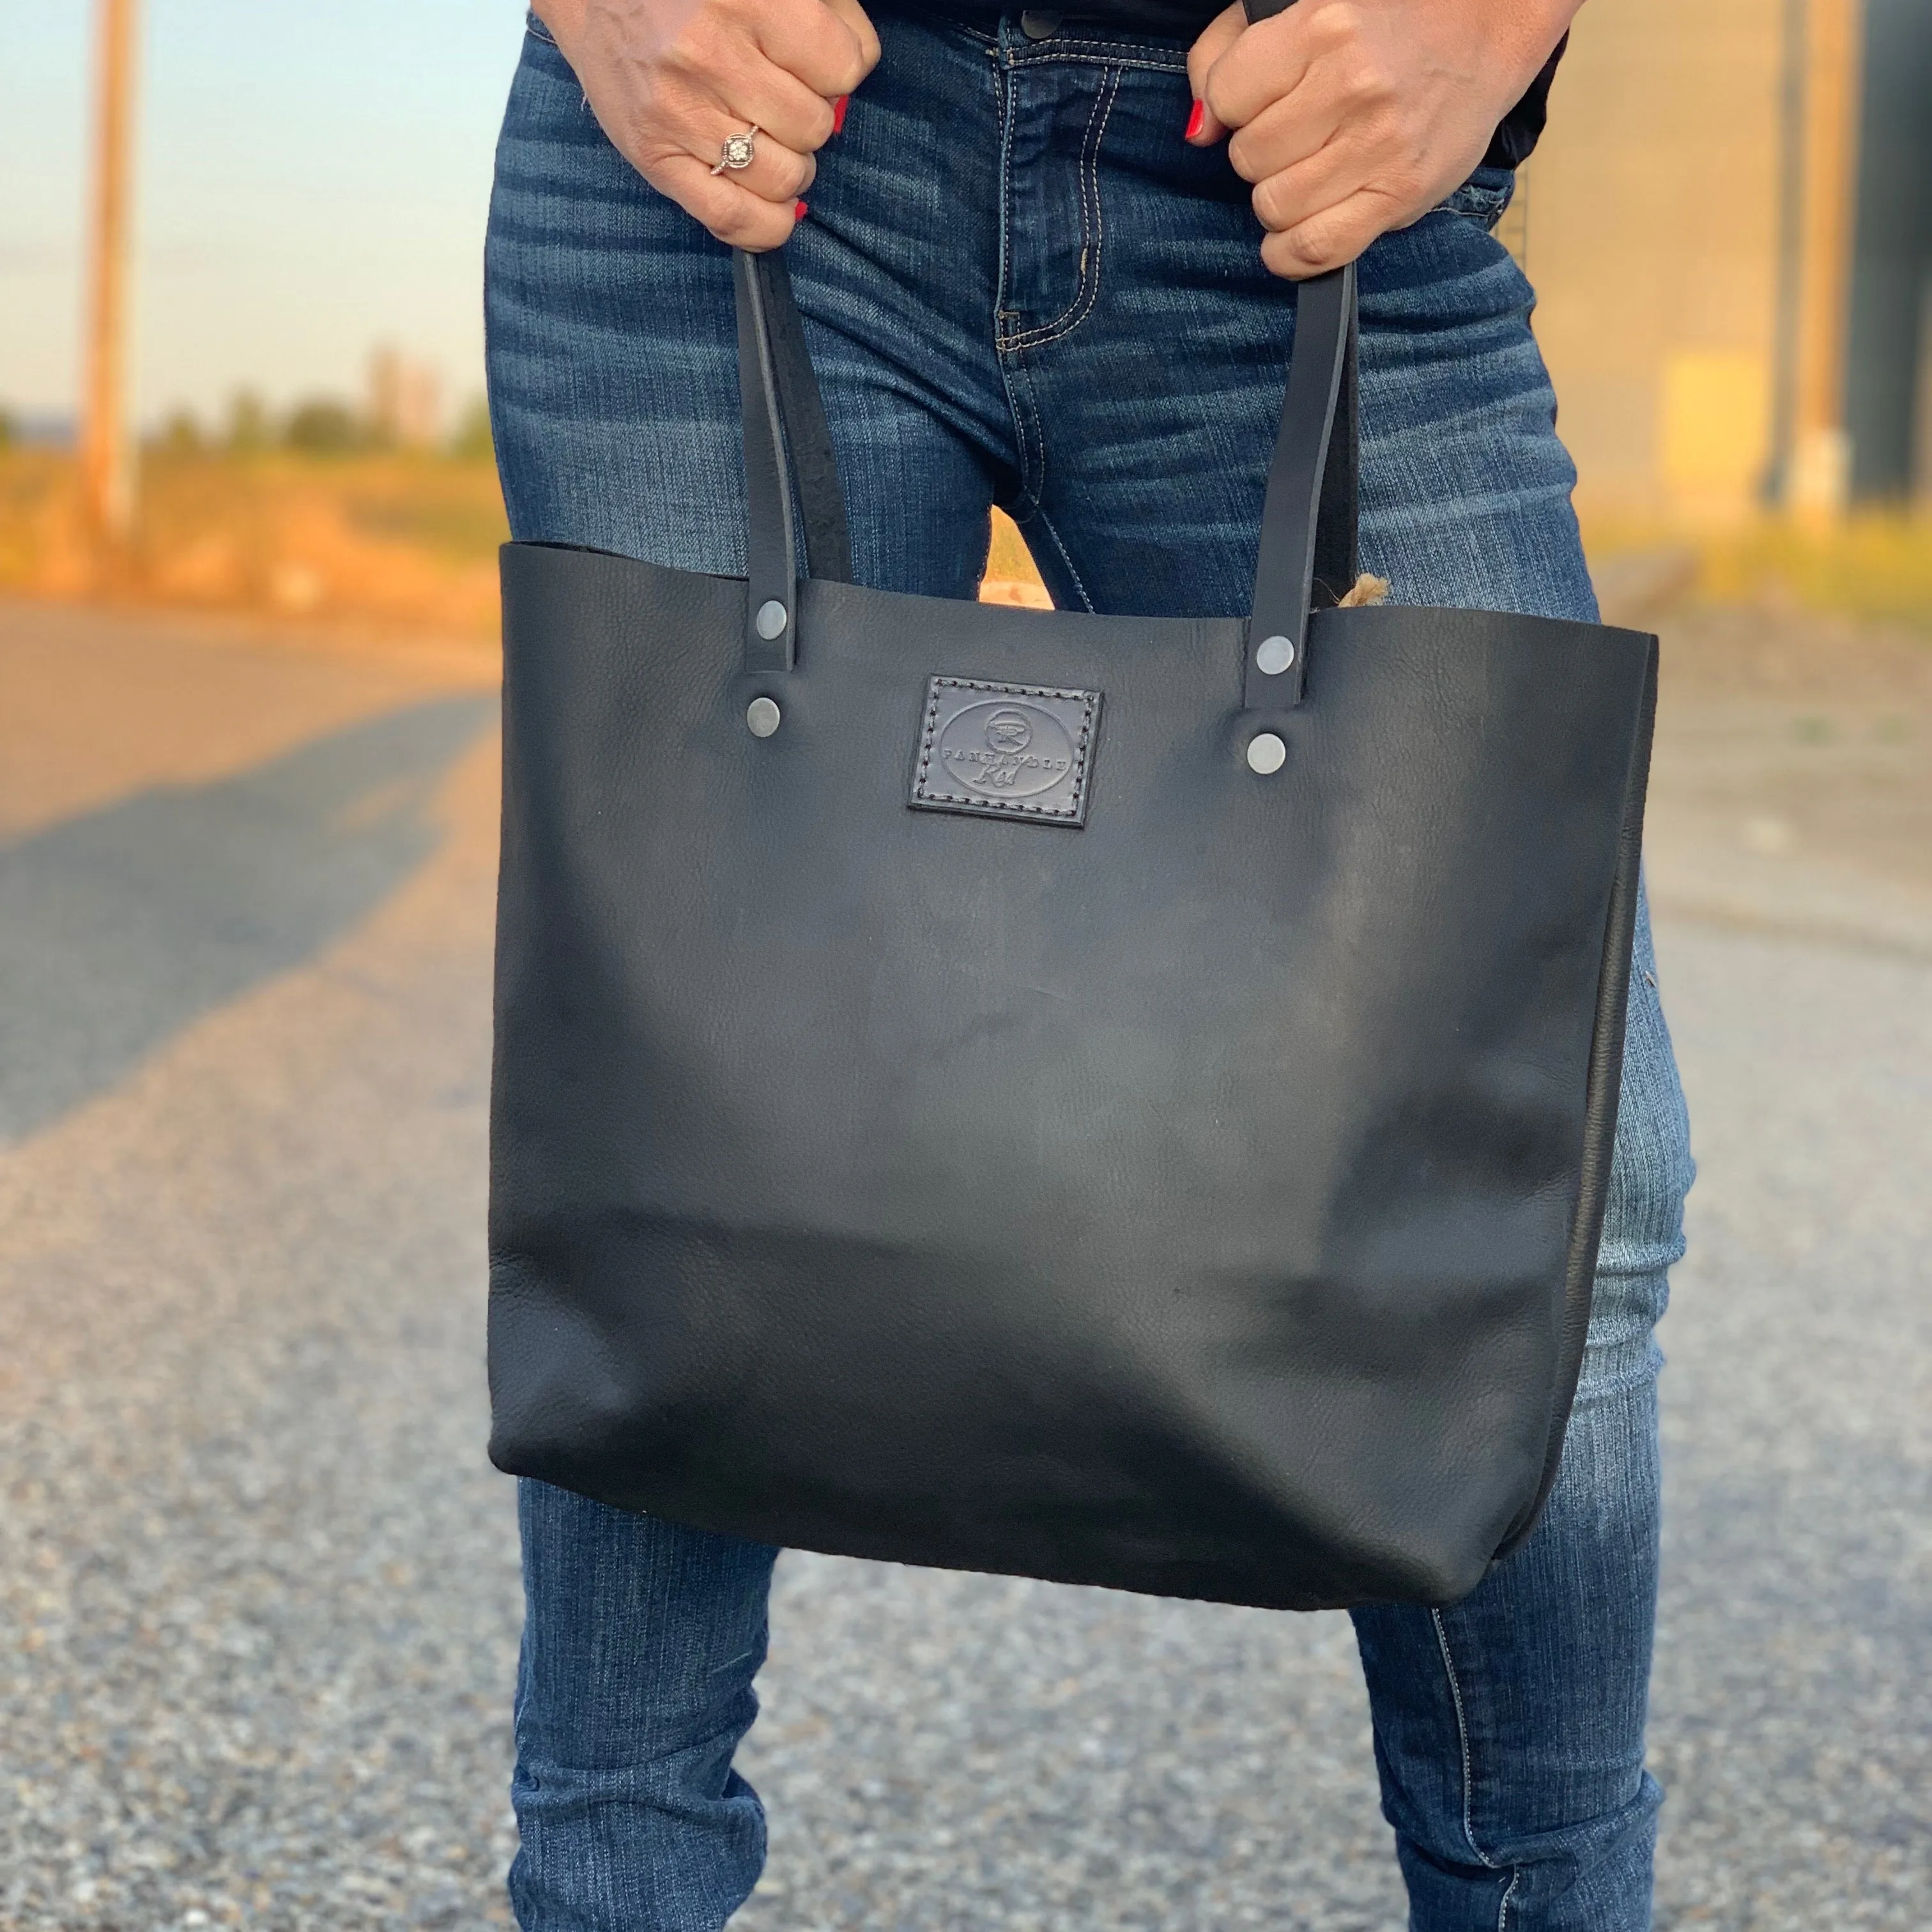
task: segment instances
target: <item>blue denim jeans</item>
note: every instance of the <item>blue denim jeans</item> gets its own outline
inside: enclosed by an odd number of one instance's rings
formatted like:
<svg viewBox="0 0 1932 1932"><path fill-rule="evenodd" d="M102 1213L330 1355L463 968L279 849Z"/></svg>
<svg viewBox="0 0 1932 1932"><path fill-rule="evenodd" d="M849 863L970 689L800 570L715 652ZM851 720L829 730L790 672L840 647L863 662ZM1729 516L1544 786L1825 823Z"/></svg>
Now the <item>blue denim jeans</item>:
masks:
<svg viewBox="0 0 1932 1932"><path fill-rule="evenodd" d="M860 580L892 590L970 598L985 567L990 504L1017 519L1058 603L1113 613L1226 616L1248 608L1260 500L1294 327L1294 292L1262 270L1246 189L1220 154L1189 148L1184 48L1070 22L1048 38L885 16L883 59L826 149L788 257L838 451ZM1588 1351L1557 1487L1537 1532L1468 1599L1448 1610L1373 1607L1356 1613L1383 1792L1420 1932L1634 1932L1648 1925L1658 1789L1642 1762L1658 1539L1654 1341L1690 1178L1686 1126L1646 925L1640 926L1616 1155ZM754 1714L774 1552L524 1484L520 1499L528 1610L516 1706L514 1910L526 1932L696 1932L723 1924L755 1884L764 1852L764 1814L731 1759ZM730 280L727 252L632 172L603 137L556 47L532 28L503 128L489 236L487 299L492 416L512 524L517 536L595 546L693 571L740 572L744 541ZM1489 230L1508 200L1508 176L1484 172L1423 220L1376 244L1360 265L1364 560L1403 601L1594 619L1550 388L1528 328L1531 290Z"/></svg>

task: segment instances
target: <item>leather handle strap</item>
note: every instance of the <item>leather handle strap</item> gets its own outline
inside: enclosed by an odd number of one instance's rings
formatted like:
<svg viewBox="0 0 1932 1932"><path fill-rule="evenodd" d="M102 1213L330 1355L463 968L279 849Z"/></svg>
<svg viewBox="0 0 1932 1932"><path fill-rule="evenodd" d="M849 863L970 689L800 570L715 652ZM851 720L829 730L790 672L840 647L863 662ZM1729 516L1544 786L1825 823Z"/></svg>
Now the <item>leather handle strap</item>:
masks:
<svg viewBox="0 0 1932 1932"><path fill-rule="evenodd" d="M1359 462L1355 268L1351 265L1300 284L1294 350L1282 416L1264 499L1253 612L1249 632L1244 684L1244 706L1250 710L1292 708L1300 702L1305 687L1308 619L1314 608L1333 606L1347 594L1357 578ZM1295 0L1243 0L1250 26L1284 12Z"/></svg>
<svg viewBox="0 0 1932 1932"><path fill-rule="evenodd" d="M795 664L796 605L800 571L790 484L776 382L766 278L759 270L758 257L734 250L734 262L747 511L747 586L744 669L761 676L788 672Z"/></svg>
<svg viewBox="0 0 1932 1932"><path fill-rule="evenodd" d="M1358 466L1355 272L1352 265L1300 284L1294 347L1262 512L1256 591L1246 649L1243 705L1249 711L1286 711L1301 701L1310 610L1338 602L1355 580ZM830 431L783 260L776 251L757 256L734 251L748 514L748 568L745 668L760 675L788 671L796 662L796 601L801 563L791 484L796 476L808 563L814 577L850 581L849 532Z"/></svg>
<svg viewBox="0 0 1932 1932"><path fill-rule="evenodd" d="M1355 375L1355 269L1353 263L1300 284L1294 340L1281 420L1264 500L1254 598L1246 643L1243 704L1249 710L1292 710L1304 695L1309 620L1314 608L1338 603L1355 580L1358 462Z"/></svg>
<svg viewBox="0 0 1932 1932"><path fill-rule="evenodd" d="M846 506L826 412L794 302L788 266L782 250L772 250L754 258L756 273L763 288L780 418L791 462L803 524L808 572L815 579L848 583L853 580Z"/></svg>
<svg viewBox="0 0 1932 1932"><path fill-rule="evenodd" d="M784 261L776 251L756 255L733 251L747 504L747 593L744 666L748 672L766 675L788 671L796 662L797 586L802 575L791 485L796 476L805 537L805 561L815 578L851 581L848 525L830 431Z"/></svg>

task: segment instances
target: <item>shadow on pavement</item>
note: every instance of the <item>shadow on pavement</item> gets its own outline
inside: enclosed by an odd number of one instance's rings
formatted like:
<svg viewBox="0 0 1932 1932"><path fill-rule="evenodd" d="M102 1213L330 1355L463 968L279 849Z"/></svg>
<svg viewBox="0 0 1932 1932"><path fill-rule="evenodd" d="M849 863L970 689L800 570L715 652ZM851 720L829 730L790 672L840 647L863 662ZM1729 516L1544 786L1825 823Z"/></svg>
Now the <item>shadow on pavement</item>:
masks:
<svg viewBox="0 0 1932 1932"><path fill-rule="evenodd" d="M154 787L0 848L0 1143L22 1138L122 1078L141 1058L201 1016L314 956L398 886L440 842L430 806L439 780L496 718L494 696L466 695L420 703L326 734L245 772L205 785Z"/></svg>

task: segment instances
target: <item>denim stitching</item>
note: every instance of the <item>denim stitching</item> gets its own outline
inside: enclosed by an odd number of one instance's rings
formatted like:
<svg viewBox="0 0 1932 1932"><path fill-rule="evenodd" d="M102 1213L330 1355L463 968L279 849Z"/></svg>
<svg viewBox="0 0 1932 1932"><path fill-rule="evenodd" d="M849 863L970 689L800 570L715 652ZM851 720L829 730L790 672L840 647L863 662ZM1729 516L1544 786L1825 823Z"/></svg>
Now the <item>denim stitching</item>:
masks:
<svg viewBox="0 0 1932 1932"><path fill-rule="evenodd" d="M1090 194L1091 240L1083 249L1081 282L1070 307L1052 322L1001 339L996 345L1003 352L1045 346L1070 334L1091 314L1099 293L1104 234L1104 214L1099 178L1099 156L1111 110L1118 95L1120 77L1118 69L1110 69L1096 96L1083 146L1081 167L1081 208L1084 244L1086 241Z"/></svg>
<svg viewBox="0 0 1932 1932"><path fill-rule="evenodd" d="M1064 564L1084 610L1090 614L1094 612L1095 607L1080 575L1050 518L1041 509L1029 520L1038 522L1050 538ZM1042 448L1042 472L1044 466L1044 452Z"/></svg>
<svg viewBox="0 0 1932 1932"><path fill-rule="evenodd" d="M1108 64L1134 64L1173 73L1185 73L1186 64L1186 50L1126 40L1057 35L1048 42L1028 44L1012 51L1014 64L1034 64L1069 58L1079 62L1097 61Z"/></svg>
<svg viewBox="0 0 1932 1932"><path fill-rule="evenodd" d="M1514 178L1508 185L1498 189L1477 183L1473 178L1462 184L1430 210L1430 213L1448 213L1478 224L1486 231L1492 232L1515 201L1517 189Z"/></svg>
<svg viewBox="0 0 1932 1932"><path fill-rule="evenodd" d="M1451 198L1438 205L1430 213L1444 213L1477 224L1486 233L1492 233L1508 210L1509 204L1506 200L1489 201L1478 206L1459 196Z"/></svg>
<svg viewBox="0 0 1932 1932"><path fill-rule="evenodd" d="M993 352L999 354L999 332L1012 290L1012 86L1004 61L993 68L993 98L999 110L999 263L993 284ZM1027 458L1022 449L1022 466ZM1009 388L1009 406L1012 400Z"/></svg>
<svg viewBox="0 0 1932 1932"><path fill-rule="evenodd" d="M1080 169L1080 209L1084 240L1080 282L1070 307L1051 322L1002 338L996 346L1003 352L1041 346L1070 332L1091 310L1097 291L1101 234L1097 162L1100 142L1118 86L1118 75L1111 75L1096 94L1083 144ZM1091 178L1094 234L1088 238L1090 172ZM1098 134L1094 126L1096 116L1100 124Z"/></svg>
<svg viewBox="0 0 1932 1932"><path fill-rule="evenodd" d="M1466 1712L1459 1680L1451 1656L1443 1618L1439 1610L1432 1609L1430 1613L1451 1695L1458 1729L1462 1783L1462 1826L1465 1838L1474 1856L1485 1867L1493 1870L1501 1869L1475 1843L1472 1821L1473 1786L1471 1748Z"/></svg>
<svg viewBox="0 0 1932 1932"><path fill-rule="evenodd" d="M1044 445L1033 414L1030 373L1022 360L1010 364L1003 358L999 364L1002 386L1016 435L1019 490L1012 505L1004 506L1016 524L1024 524L1038 513L1040 506L1037 484L1044 468ZM1040 463L1035 466L1032 452L1036 440L1040 446Z"/></svg>
<svg viewBox="0 0 1932 1932"><path fill-rule="evenodd" d="M1171 45L1055 34L1048 43L1025 42L1005 48L1006 62L1013 65L1040 64L1066 57L1184 74L1186 68L1187 49ZM942 14L934 22L959 32L997 56L1001 50L1001 34L970 21L946 17Z"/></svg>
<svg viewBox="0 0 1932 1932"><path fill-rule="evenodd" d="M1501 1900L1496 1932L1508 1932L1510 1906L1521 1876L1521 1868L1512 1868L1510 1881Z"/></svg>
<svg viewBox="0 0 1932 1932"><path fill-rule="evenodd" d="M526 15L525 29L530 35L552 46L557 45L554 36L542 21L532 13Z"/></svg>
<svg viewBox="0 0 1932 1932"><path fill-rule="evenodd" d="M993 78L1000 122L999 208L998 248L992 334L998 358L1002 323L1011 292L1012 259L1012 146L1015 116L1013 90L1009 77L1007 50L996 45L988 48L995 61ZM1013 514L1016 522L1022 520L1021 506L1033 496L1029 478L1029 430L1009 371L1001 365L1002 386L1018 436L1018 468L1021 490Z"/></svg>
<svg viewBox="0 0 1932 1932"><path fill-rule="evenodd" d="M1094 42L1075 44L1064 50L1057 47L1051 52L1016 53L1012 57L1015 66L1048 64L1056 61L1080 64L1095 64L1178 76L1186 74L1184 61L1178 63L1160 58L1155 50L1121 48L1112 44Z"/></svg>

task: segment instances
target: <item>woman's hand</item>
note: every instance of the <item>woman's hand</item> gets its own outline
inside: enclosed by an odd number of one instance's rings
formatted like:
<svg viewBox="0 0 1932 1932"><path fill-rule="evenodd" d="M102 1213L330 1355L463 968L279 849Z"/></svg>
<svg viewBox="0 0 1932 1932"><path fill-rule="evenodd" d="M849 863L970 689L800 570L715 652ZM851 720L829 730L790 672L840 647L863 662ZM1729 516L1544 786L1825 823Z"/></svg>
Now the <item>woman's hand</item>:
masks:
<svg viewBox="0 0 1932 1932"><path fill-rule="evenodd" d="M816 169L813 156L842 120L844 100L878 62L880 44L858 0L536 0L536 10L573 69L604 133L646 178L726 243L759 251L779 246L790 235ZM713 175L726 136L758 127L753 161L744 170Z"/></svg>
<svg viewBox="0 0 1932 1932"><path fill-rule="evenodd" d="M1304 278L1352 260L1382 233L1411 224L1463 182L1480 160L1498 123L1527 89L1578 10L1582 0L1299 0L1285 11L1250 27L1238 3L1213 21L1190 51L1189 71L1198 106L1187 138L1204 146L1229 134L1229 161L1254 188L1252 206L1268 232L1261 251L1267 266L1284 278Z"/></svg>

